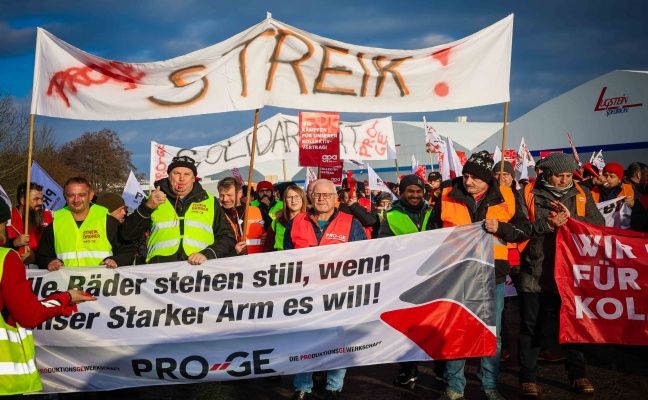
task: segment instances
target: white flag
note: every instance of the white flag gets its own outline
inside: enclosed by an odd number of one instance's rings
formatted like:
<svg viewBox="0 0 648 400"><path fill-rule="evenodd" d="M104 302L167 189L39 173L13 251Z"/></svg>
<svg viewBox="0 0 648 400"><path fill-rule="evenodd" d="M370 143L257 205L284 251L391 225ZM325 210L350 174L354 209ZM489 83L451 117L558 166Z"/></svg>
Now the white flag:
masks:
<svg viewBox="0 0 648 400"><path fill-rule="evenodd" d="M528 158L524 157L522 163L520 179L529 179L528 170L529 165L528 164Z"/></svg>
<svg viewBox="0 0 648 400"><path fill-rule="evenodd" d="M462 175L463 166L460 161L459 157L454 148L452 139L449 137L446 139L448 140L447 145L443 154L442 180L449 180Z"/></svg>
<svg viewBox="0 0 648 400"><path fill-rule="evenodd" d="M445 143L441 137L432 126L427 123L425 116L423 116L425 134L426 148L426 152L431 153L443 153L445 147Z"/></svg>
<svg viewBox="0 0 648 400"><path fill-rule="evenodd" d="M591 160L590 158L590 163L598 168L600 174L602 173L603 169L605 166L605 164L602 153L602 148L595 156L593 152L593 154Z"/></svg>
<svg viewBox="0 0 648 400"><path fill-rule="evenodd" d="M55 211L62 208L66 205L63 189L33 160L31 171L31 182L33 182L43 186L43 205L46 210Z"/></svg>
<svg viewBox="0 0 648 400"><path fill-rule="evenodd" d="M531 167L535 167L535 162L529 151L525 141L524 137L522 137L520 146L516 156L517 159L516 168L518 171L522 166L522 158L525 157L527 158L528 166Z"/></svg>
<svg viewBox="0 0 648 400"><path fill-rule="evenodd" d="M378 190L392 194L392 200L396 200L397 198L393 192L385 185L383 181L369 165L367 165L368 172L368 176L369 188L372 190Z"/></svg>
<svg viewBox="0 0 648 400"><path fill-rule="evenodd" d="M137 208L145 197L144 191L142 189L140 184L137 180L132 170L131 170L125 187L122 196L125 202L125 205L130 208Z"/></svg>
<svg viewBox="0 0 648 400"><path fill-rule="evenodd" d="M502 158L502 153L498 146L496 146L493 156L494 165L495 164L497 164Z"/></svg>
<svg viewBox="0 0 648 400"><path fill-rule="evenodd" d="M411 174L415 174L418 170L418 168L419 164L414 155L412 155L411 164Z"/></svg>
<svg viewBox="0 0 648 400"><path fill-rule="evenodd" d="M367 165L361 160L346 160L360 167L364 167Z"/></svg>

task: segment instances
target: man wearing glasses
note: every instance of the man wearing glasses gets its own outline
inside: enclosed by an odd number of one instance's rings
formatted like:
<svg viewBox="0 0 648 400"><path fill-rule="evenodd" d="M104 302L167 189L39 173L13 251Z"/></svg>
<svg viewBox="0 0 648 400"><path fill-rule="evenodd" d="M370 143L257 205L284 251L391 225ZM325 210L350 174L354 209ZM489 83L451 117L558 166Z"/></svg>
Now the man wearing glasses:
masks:
<svg viewBox="0 0 648 400"><path fill-rule="evenodd" d="M168 177L155 182L155 189L123 223L122 235L125 240L132 241L139 240L148 229L149 233L146 263L153 263L177 261L187 261L193 265L201 265L205 260L225 257L232 252L236 243L234 234L227 221L221 207L213 196L204 190L196 180L197 170L194 160L186 156L174 157L167 170Z"/></svg>
<svg viewBox="0 0 648 400"><path fill-rule="evenodd" d="M287 224L284 236L284 250L339 244L367 239L365 232L360 223L349 214L341 213L335 206L337 195L335 185L328 179L318 179L314 185L311 195L314 206L307 211L299 214ZM339 400L346 368L327 371L326 399ZM296 374L293 382L295 389L294 399L303 400L311 393L313 385L312 372Z"/></svg>

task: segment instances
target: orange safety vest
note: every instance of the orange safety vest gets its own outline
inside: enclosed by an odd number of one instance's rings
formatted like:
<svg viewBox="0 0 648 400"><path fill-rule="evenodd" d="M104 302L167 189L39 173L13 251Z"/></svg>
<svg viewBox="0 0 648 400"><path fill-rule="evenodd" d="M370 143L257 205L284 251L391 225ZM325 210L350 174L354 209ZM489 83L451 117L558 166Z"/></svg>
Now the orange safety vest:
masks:
<svg viewBox="0 0 648 400"><path fill-rule="evenodd" d="M291 232L291 239L295 248L303 248L320 246L344 243L349 241L353 219L351 215L342 212L338 212L336 217L330 221L318 244L318 242L308 212L298 214L294 219Z"/></svg>
<svg viewBox="0 0 648 400"><path fill-rule="evenodd" d="M470 216L468 209L464 203L450 198L449 193L453 187L448 187L442 190L441 201L441 219L443 222L443 227L449 227L469 224L473 223ZM486 219L494 219L500 222L508 222L515 215L515 199L511 188L500 186L500 191L504 198L505 202L493 206L489 206L486 215ZM506 244L500 244L497 240L494 249L494 258L501 260L508 260L508 248Z"/></svg>
<svg viewBox="0 0 648 400"><path fill-rule="evenodd" d="M247 254L261 253L263 248L261 241L262 237L265 232L264 223L260 209L254 206L249 206L248 208L246 217L247 221L246 241L247 247ZM231 219L229 215L226 212L225 214L237 238L239 237L237 223Z"/></svg>
<svg viewBox="0 0 648 400"><path fill-rule="evenodd" d="M622 189L618 195L615 197L618 198L623 196L630 197L634 197L634 189L631 184L623 183L621 185ZM599 203L600 201L600 195L601 195L599 186L595 186L591 191L592 195L593 198L595 203Z"/></svg>

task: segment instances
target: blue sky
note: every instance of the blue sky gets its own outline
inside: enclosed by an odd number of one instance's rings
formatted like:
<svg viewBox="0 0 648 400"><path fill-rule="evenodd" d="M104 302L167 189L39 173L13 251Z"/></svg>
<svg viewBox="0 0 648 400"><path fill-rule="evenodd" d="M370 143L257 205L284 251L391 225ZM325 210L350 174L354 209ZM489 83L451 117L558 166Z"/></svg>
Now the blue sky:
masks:
<svg viewBox="0 0 648 400"><path fill-rule="evenodd" d="M515 14L509 116L512 121L545 102L592 79L616 69L648 70L648 2L644 0L614 1L588 0L572 1L538 0L458 1L337 1L250 1L242 2L161 0L157 1L130 0L56 1L2 0L0 6L0 90L13 96L16 104L28 113L30 105L36 35L36 27L41 27L76 47L105 58L128 62L145 62L166 60L222 41L262 21L269 11L275 19L318 35L358 45L399 49L417 49L450 42L474 33L511 14ZM60 144L78 137L85 132L109 128L117 131L128 149L134 153L133 160L139 172L148 172L150 141L188 147L214 143L250 127L254 117L253 111L145 121L76 121L36 116L36 124L46 123L53 128ZM467 115L472 122L490 122L503 120L503 104L467 109L424 114L429 121L452 121L457 115ZM294 115L299 111L266 107L260 113L261 121L279 112ZM381 115L343 113L341 118L346 121L358 121ZM424 113L392 114L394 120L421 120Z"/></svg>

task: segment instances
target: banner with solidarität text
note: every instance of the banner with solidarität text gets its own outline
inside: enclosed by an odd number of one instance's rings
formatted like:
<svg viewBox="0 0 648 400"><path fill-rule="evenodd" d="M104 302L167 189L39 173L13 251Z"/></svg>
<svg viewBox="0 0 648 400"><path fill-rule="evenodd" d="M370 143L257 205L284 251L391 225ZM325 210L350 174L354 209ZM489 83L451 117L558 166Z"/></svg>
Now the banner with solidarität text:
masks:
<svg viewBox="0 0 648 400"><path fill-rule="evenodd" d="M648 235L623 229L590 225L570 219L566 225L560 228L557 234L556 263L555 275L562 301L560 316L560 343L600 343L638 345L648 345L648 253Z"/></svg>
<svg viewBox="0 0 648 400"><path fill-rule="evenodd" d="M262 254L207 261L196 267L183 262L110 269L93 267L65 268L55 272L28 270L35 294L44 297L55 290L80 289L97 296L98 301L79 305L79 312L69 317L58 317L34 329L38 369L46 392L92 391L165 384L243 379L411 360L449 359L493 355L496 349L495 322L495 279L493 263L493 237L476 224L384 239L278 252L270 258Z"/></svg>

